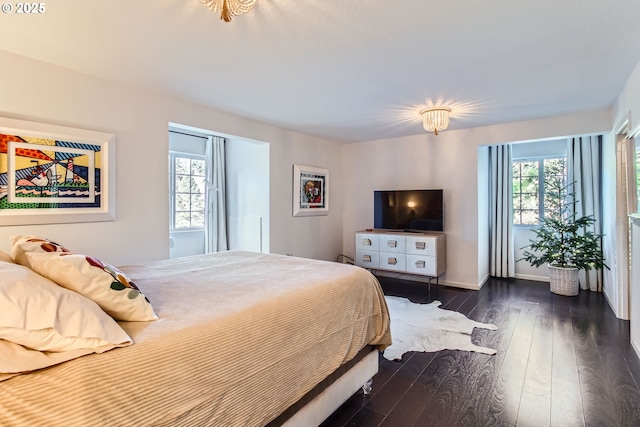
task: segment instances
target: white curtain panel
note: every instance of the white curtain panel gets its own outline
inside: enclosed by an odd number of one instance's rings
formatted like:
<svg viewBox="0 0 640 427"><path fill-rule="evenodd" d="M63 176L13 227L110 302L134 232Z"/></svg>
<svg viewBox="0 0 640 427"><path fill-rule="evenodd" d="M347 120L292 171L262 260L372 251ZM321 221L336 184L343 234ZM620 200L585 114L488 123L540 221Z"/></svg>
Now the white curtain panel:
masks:
<svg viewBox="0 0 640 427"><path fill-rule="evenodd" d="M510 144L489 146L489 184L490 210L489 214L490 248L490 275L496 277L515 277L515 255L512 222L513 224L512 203L512 157Z"/></svg>
<svg viewBox="0 0 640 427"><path fill-rule="evenodd" d="M596 220L591 231L597 234L602 234L601 170L602 136L593 136L570 138L568 142L568 182L573 183L577 201L575 208L575 213L577 217L585 215L593 215ZM582 270L579 275L581 289L602 292L603 275L601 270L594 270L586 271Z"/></svg>
<svg viewBox="0 0 640 427"><path fill-rule="evenodd" d="M225 158L225 141L223 137L211 136L207 139L206 154L207 158L212 159L212 165L207 172L207 183L206 202L208 210L207 225L206 248L207 252L214 252L228 250L227 229L226 200L226 183L225 177L226 173Z"/></svg>

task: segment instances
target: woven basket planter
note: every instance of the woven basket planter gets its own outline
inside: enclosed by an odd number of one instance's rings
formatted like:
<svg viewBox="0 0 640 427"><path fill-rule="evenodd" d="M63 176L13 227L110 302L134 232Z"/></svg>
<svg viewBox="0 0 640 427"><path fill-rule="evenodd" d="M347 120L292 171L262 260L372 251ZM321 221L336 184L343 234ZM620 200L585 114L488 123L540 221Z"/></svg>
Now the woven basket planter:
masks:
<svg viewBox="0 0 640 427"><path fill-rule="evenodd" d="M579 292L579 268L574 268L556 267L548 264L550 279L550 289L553 293L566 296L576 296Z"/></svg>

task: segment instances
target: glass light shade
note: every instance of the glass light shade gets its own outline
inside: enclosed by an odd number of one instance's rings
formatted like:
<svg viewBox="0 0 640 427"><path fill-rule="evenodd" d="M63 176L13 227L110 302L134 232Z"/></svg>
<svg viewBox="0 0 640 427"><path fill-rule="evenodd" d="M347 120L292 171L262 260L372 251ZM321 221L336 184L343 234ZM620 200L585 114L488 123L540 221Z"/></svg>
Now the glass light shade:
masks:
<svg viewBox="0 0 640 427"><path fill-rule="evenodd" d="M426 131L434 132L437 135L439 131L445 130L448 126L449 122L449 116L452 109L441 107L437 108L432 108L423 110L419 113L423 116L423 126Z"/></svg>
<svg viewBox="0 0 640 427"><path fill-rule="evenodd" d="M256 4L258 0L199 0L214 12L221 11L221 18L226 22L230 22L233 15L234 17L249 12Z"/></svg>

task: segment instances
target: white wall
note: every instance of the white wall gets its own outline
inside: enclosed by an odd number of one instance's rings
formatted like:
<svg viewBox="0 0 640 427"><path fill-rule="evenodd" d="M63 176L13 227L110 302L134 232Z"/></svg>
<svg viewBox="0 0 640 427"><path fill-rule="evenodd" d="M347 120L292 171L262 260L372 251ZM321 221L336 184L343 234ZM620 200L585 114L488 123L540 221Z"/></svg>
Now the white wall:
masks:
<svg viewBox="0 0 640 427"><path fill-rule="evenodd" d="M269 180L270 252L333 260L342 251L342 175L341 146L337 143L310 137L270 125L176 99L164 94L156 94L122 86L16 55L0 51L0 63L5 64L0 81L0 116L11 118L114 133L117 138L117 220L110 222L29 226L0 226L0 250L9 251L9 236L17 234L35 234L47 236L74 250L89 253L115 265L120 265L169 258L167 157L168 149L167 126L172 122L268 142L270 146ZM292 218L292 166L295 162L330 169L332 182L339 183L331 188L330 202L331 212L327 217ZM137 183L149 183L141 189Z"/></svg>
<svg viewBox="0 0 640 427"><path fill-rule="evenodd" d="M629 310L629 316L631 332L631 342L638 355L640 356L640 298L637 297L640 295L640 253L640 228L636 222L632 228L631 253L631 267L632 273L630 283L631 288L629 291L631 298ZM640 61L632 73L621 93L614 108L614 123L617 127L627 116L630 120L630 128L632 133L637 132L640 126ZM620 294L620 289L615 290L609 289L613 296L616 292ZM615 312L621 311L619 307L613 306ZM614 304L616 302L609 299L610 303ZM619 305L624 304L620 301Z"/></svg>
<svg viewBox="0 0 640 427"><path fill-rule="evenodd" d="M489 163L489 152L488 147L478 147L477 168L478 166L478 184L477 188L478 196L478 200L489 200L490 193L489 188L490 176L488 168L484 167ZM490 260L490 234L487 228L478 227L478 260ZM482 286L489 277L490 273L490 262L478 262L478 286ZM478 207L478 224L489 224L489 209L484 208L480 208L481 204L479 202Z"/></svg>
<svg viewBox="0 0 640 427"><path fill-rule="evenodd" d="M632 251L631 256L632 274L630 278L630 285L632 289L630 305L630 339L632 346L640 358L640 269L640 250L636 249L640 247L640 220L634 217L631 227L631 239Z"/></svg>
<svg viewBox="0 0 640 427"><path fill-rule="evenodd" d="M530 121L461 130L447 130L436 136L430 134L349 144L343 146L344 160L344 229L343 242L345 253L351 257L355 254L354 231L371 227L373 220L373 190L378 189L423 188L442 188L445 192L445 231L447 239L447 272L443 278L448 284L477 289L485 277L488 253L479 251L480 236L485 236L489 231L478 227L479 212L488 210L488 198L478 198L478 147L484 145L547 139L557 139L577 135L609 132L612 126L610 109Z"/></svg>
<svg viewBox="0 0 640 427"><path fill-rule="evenodd" d="M233 249L248 250L258 252L268 252L269 246L269 204L265 202L269 201L269 144L245 140L231 137L225 146L227 166L226 184L228 194L234 197L228 197L227 214L229 221L228 233L229 247Z"/></svg>
<svg viewBox="0 0 640 427"><path fill-rule="evenodd" d="M270 228L271 252L283 254L335 261L342 251L343 209L343 184L345 180L342 171L342 145L330 143L324 140L307 138L304 142L300 135L285 132L277 144L272 144L270 152L270 187L271 191ZM293 199L292 195L293 177L293 163L329 169L329 203L330 211L327 216L293 217Z"/></svg>
<svg viewBox="0 0 640 427"><path fill-rule="evenodd" d="M627 218L619 216L620 205L621 200L617 198L618 177L620 173L617 166L617 152L616 135L612 134L603 137L602 164L603 171L602 178L603 233L605 237L603 241L603 252L607 265L611 268L603 270L603 292L614 312L619 317L628 319L628 302L623 304L621 299L626 292L622 292L622 286L629 286L626 282L627 277L626 270L628 265L624 258L626 254L619 253L619 249L628 243L619 239L620 234L624 234L623 230L619 228Z"/></svg>
<svg viewBox="0 0 640 427"><path fill-rule="evenodd" d="M622 122L624 118L630 115L631 123L630 129L635 130L640 126L640 61L632 72L613 109L614 115L613 123L618 124Z"/></svg>

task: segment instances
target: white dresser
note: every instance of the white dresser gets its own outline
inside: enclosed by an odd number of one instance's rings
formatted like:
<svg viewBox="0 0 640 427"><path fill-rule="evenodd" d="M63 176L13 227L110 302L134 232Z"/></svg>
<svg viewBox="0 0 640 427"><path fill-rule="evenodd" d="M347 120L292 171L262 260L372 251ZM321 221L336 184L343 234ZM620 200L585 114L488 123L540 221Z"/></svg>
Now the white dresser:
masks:
<svg viewBox="0 0 640 427"><path fill-rule="evenodd" d="M356 232L355 237L356 254L355 265L374 270L385 270L434 277L436 278L445 272L446 268L445 249L445 233L420 233L368 230Z"/></svg>

